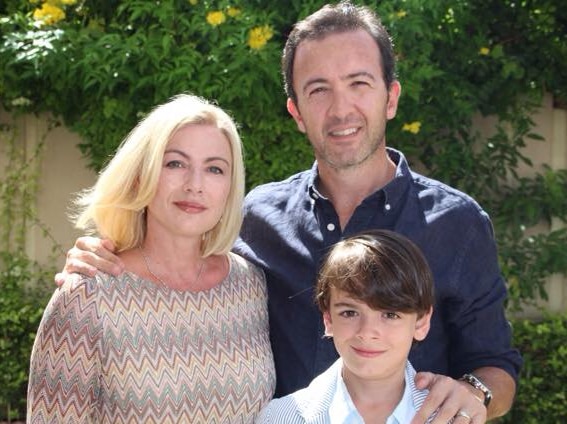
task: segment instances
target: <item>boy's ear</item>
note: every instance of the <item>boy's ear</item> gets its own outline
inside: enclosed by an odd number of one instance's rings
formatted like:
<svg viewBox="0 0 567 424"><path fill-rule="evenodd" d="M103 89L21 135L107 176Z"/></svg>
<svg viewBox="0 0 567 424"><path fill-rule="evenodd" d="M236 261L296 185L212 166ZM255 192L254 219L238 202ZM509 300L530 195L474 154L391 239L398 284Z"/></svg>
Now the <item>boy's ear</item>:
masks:
<svg viewBox="0 0 567 424"><path fill-rule="evenodd" d="M433 311L433 307L430 307L429 311L421 317L416 321L414 336L414 340L421 341L426 337L429 331L431 318Z"/></svg>
<svg viewBox="0 0 567 424"><path fill-rule="evenodd" d="M323 312L323 318L325 329L325 336L328 337L333 337L332 322L329 310L325 312Z"/></svg>

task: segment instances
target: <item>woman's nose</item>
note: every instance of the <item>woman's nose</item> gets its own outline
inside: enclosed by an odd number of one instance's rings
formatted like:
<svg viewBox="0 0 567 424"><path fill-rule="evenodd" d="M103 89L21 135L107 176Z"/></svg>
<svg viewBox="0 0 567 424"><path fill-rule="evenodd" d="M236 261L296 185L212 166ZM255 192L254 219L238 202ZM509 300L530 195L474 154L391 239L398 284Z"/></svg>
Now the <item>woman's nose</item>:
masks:
<svg viewBox="0 0 567 424"><path fill-rule="evenodd" d="M184 191L189 192L202 193L203 189L202 185L203 181L201 174L195 170L190 170L187 174L184 184Z"/></svg>

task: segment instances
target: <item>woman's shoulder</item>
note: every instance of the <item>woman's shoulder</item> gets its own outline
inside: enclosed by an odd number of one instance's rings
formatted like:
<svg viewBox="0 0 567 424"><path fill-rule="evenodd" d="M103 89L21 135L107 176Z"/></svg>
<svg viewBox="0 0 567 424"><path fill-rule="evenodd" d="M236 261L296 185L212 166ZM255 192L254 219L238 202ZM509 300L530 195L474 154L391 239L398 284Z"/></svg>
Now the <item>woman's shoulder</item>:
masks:
<svg viewBox="0 0 567 424"><path fill-rule="evenodd" d="M261 278L264 279L264 274L263 270L254 264L243 257L233 252L229 252L228 254L231 267L231 271L234 268L236 271L252 274Z"/></svg>
<svg viewBox="0 0 567 424"><path fill-rule="evenodd" d="M135 274L129 272L125 272L117 276L110 275L100 271L93 277L81 275L71 280L65 282L59 289L63 295L81 295L88 298L104 296L115 293L117 291L121 292L125 290L140 288L148 284L143 279Z"/></svg>

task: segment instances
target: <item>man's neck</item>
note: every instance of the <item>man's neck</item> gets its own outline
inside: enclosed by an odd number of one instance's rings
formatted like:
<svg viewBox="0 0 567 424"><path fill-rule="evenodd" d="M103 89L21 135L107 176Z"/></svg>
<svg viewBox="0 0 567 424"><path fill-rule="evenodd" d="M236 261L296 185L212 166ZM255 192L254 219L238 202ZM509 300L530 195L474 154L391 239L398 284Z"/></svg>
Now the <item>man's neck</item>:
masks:
<svg viewBox="0 0 567 424"><path fill-rule="evenodd" d="M389 157L384 147L363 163L356 166L344 169L337 169L322 161L318 161L319 182L318 187L322 194L328 198L334 206L339 218L341 229L344 229L359 204L368 196L388 184L395 176L396 165Z"/></svg>

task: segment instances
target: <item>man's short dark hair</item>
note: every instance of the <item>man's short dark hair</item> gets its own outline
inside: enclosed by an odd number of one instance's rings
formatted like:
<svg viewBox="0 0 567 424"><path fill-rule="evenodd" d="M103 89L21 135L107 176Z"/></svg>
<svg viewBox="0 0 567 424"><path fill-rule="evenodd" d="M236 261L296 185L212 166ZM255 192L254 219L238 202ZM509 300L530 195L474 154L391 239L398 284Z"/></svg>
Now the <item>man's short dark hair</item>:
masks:
<svg viewBox="0 0 567 424"><path fill-rule="evenodd" d="M335 5L327 5L295 24L288 38L283 51L282 60L282 71L285 91L288 97L297 105L297 94L293 87L293 67L296 51L300 43L306 40L320 40L329 35L354 31L362 29L372 36L376 43L380 53L383 77L387 90L396 78L395 71L395 58L393 50L393 44L390 36L378 17L368 6L356 6L348 1L343 1Z"/></svg>

